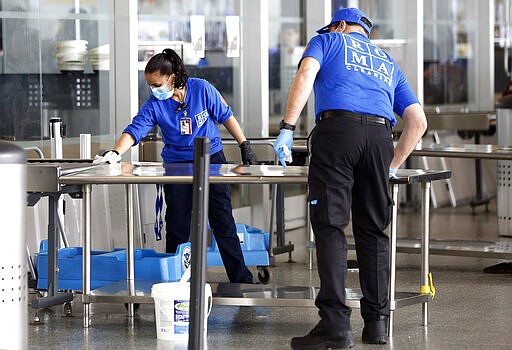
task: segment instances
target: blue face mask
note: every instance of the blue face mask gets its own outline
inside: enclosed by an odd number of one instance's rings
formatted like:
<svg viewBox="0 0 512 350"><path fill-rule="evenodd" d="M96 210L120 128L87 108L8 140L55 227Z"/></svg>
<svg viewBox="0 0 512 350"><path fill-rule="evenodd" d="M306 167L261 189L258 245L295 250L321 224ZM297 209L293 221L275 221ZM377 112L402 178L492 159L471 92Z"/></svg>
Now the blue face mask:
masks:
<svg viewBox="0 0 512 350"><path fill-rule="evenodd" d="M152 92L152 93L157 99L161 100L165 100L172 97L174 92L174 88L170 90L168 90L167 85L172 75L171 75L165 84L157 88L151 88Z"/></svg>

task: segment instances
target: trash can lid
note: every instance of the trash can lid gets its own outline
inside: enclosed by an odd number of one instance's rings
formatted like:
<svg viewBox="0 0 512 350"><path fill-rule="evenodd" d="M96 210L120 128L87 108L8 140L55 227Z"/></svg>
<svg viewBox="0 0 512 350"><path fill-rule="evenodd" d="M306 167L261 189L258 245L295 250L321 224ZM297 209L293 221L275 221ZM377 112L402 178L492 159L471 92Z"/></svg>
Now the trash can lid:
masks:
<svg viewBox="0 0 512 350"><path fill-rule="evenodd" d="M509 94L499 99L496 103L496 109L512 109L512 94Z"/></svg>
<svg viewBox="0 0 512 350"><path fill-rule="evenodd" d="M0 164L26 164L26 155L24 149L11 142L0 141Z"/></svg>

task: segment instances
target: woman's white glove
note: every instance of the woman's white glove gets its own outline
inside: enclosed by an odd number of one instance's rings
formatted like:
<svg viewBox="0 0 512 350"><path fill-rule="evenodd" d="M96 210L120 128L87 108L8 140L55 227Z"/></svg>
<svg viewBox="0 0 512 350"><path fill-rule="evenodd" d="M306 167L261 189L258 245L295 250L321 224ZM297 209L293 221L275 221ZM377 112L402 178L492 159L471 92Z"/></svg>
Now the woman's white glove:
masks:
<svg viewBox="0 0 512 350"><path fill-rule="evenodd" d="M94 160L93 161L94 164L99 164L106 163L113 164L118 163L121 161L121 157L117 151L115 150L110 150L108 151L107 151L101 156L96 155Z"/></svg>

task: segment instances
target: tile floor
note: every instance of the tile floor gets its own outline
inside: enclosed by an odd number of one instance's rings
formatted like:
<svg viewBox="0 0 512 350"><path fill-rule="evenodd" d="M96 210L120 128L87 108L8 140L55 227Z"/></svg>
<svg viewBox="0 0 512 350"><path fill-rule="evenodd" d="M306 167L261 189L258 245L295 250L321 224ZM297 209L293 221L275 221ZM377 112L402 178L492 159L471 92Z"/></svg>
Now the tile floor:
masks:
<svg viewBox="0 0 512 350"><path fill-rule="evenodd" d="M512 349L512 274L493 274L483 273L483 268L504 261L494 259L439 256L431 256L431 267L436 287L436 297L429 305L429 326L421 326L421 305L414 305L399 309L395 313L395 333L389 345L365 345L361 343L362 320L358 309L353 309L352 324L357 349ZM185 349L186 345L178 345L157 339L155 326L154 305L142 304L133 319L127 317L124 304L92 304L92 326L88 329L83 329L82 310L79 294L72 305L72 316L65 316L61 305L39 311L40 323L32 322L36 310L29 307L29 349ZM289 349L290 338L306 334L318 321L317 310L312 307L260 307L214 306L208 320L208 349ZM497 235L496 205L493 199L488 212L478 207L475 215L469 206L431 210L431 239L509 240ZM288 256L278 256L276 266L270 269L273 282L282 285L319 286L316 270L308 270L305 263L307 254L304 248L304 230L287 233L289 239L293 240L296 250L293 254L293 263L286 262ZM419 287L419 256L414 254L398 254L397 291L417 291ZM399 237L417 237L419 213L412 209L402 209L399 215ZM221 282L226 280L223 269L208 267L208 281ZM358 288L358 278L356 270L348 273L347 286Z"/></svg>

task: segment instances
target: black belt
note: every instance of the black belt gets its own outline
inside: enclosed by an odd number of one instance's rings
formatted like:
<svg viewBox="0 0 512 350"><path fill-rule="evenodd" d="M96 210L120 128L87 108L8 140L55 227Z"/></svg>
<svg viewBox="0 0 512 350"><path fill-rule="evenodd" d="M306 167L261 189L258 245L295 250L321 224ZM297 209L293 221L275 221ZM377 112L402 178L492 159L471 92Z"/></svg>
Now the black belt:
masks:
<svg viewBox="0 0 512 350"><path fill-rule="evenodd" d="M319 119L321 121L327 119L342 117L362 122L363 123L368 123L375 124L386 125L387 119L382 117L371 115L359 113L343 110L329 110L321 113Z"/></svg>

